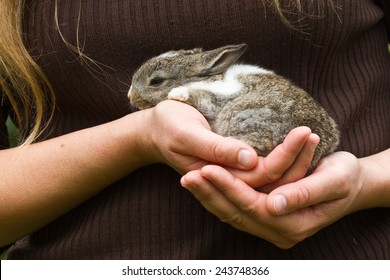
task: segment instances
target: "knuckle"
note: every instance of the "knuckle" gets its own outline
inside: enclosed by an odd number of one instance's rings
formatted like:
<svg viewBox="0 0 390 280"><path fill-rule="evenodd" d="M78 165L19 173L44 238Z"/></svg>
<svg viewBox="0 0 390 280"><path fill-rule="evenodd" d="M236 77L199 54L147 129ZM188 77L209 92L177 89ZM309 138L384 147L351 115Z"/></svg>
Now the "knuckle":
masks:
<svg viewBox="0 0 390 280"><path fill-rule="evenodd" d="M272 183L278 180L283 176L283 172L279 170L275 170L274 168L270 168L267 160L263 160L265 161L262 161L263 167L263 177L266 184L271 183Z"/></svg>
<svg viewBox="0 0 390 280"><path fill-rule="evenodd" d="M241 205L240 208L243 212L250 216L258 217L259 215L259 211L258 207L259 203L258 204L259 199L259 195L257 198L254 198L253 202L248 203L244 205Z"/></svg>
<svg viewBox="0 0 390 280"><path fill-rule="evenodd" d="M302 185L298 188L297 187L296 196L297 205L301 206L307 206L310 200L310 191L308 187L304 185Z"/></svg>
<svg viewBox="0 0 390 280"><path fill-rule="evenodd" d="M211 204L213 203L215 199L215 195L212 191L205 189L203 189L201 193L198 193L198 199L203 203L207 204Z"/></svg>
<svg viewBox="0 0 390 280"><path fill-rule="evenodd" d="M226 156L226 150L227 150L225 142L215 142L213 145L214 157L217 163L218 162L223 162Z"/></svg>
<svg viewBox="0 0 390 280"><path fill-rule="evenodd" d="M264 178L266 182L267 183L271 183L275 182L281 178L283 174L279 173L271 172L265 172L264 174Z"/></svg>
<svg viewBox="0 0 390 280"><path fill-rule="evenodd" d="M235 227L240 228L244 223L244 219L240 212L236 212L234 213L224 217L220 217L221 222L229 224Z"/></svg>

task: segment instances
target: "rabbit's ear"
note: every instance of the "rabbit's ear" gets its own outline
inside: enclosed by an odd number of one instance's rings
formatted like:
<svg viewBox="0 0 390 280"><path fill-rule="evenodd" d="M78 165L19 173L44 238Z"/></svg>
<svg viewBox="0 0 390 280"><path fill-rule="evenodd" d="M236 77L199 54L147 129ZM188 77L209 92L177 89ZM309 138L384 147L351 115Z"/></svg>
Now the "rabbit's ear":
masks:
<svg viewBox="0 0 390 280"><path fill-rule="evenodd" d="M202 72L207 75L213 75L218 74L223 72L238 60L239 57L245 52L247 48L247 44L241 44L239 45L230 45L219 48L214 50L207 51L203 54L205 54L205 63L204 68Z"/></svg>

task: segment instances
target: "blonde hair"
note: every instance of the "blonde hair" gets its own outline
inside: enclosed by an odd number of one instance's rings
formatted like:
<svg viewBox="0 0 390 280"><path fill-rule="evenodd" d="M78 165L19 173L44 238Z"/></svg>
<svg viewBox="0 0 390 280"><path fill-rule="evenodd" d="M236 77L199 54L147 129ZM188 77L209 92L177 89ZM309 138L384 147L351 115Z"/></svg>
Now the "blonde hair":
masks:
<svg viewBox="0 0 390 280"><path fill-rule="evenodd" d="M8 100L14 110L18 124L24 135L24 145L32 143L47 127L54 113L55 103L55 95L49 81L46 76L30 55L23 42L22 23L24 0L0 0L0 89ZM279 0L262 0L266 3L273 7L283 23L293 30L299 29L295 23L287 19L286 15L293 13L300 14L304 17L315 15L303 10L301 4L301 0L290 0L286 2ZM77 46L72 46L63 36L60 30L57 26L61 36L67 46L85 60L97 65L94 61L83 54L77 37ZM334 9L333 1L329 0L313 1L318 3L316 7L317 14L322 12L320 11L327 2ZM55 20L58 26L57 5L56 4L56 16Z"/></svg>
<svg viewBox="0 0 390 280"><path fill-rule="evenodd" d="M22 23L24 0L0 0L0 74L1 78L0 83L1 89L8 101L11 105L15 113L19 127L25 136L24 142L29 143L33 142L45 128L49 122L53 114L54 110L55 98L53 90L46 76L30 55L23 42Z"/></svg>

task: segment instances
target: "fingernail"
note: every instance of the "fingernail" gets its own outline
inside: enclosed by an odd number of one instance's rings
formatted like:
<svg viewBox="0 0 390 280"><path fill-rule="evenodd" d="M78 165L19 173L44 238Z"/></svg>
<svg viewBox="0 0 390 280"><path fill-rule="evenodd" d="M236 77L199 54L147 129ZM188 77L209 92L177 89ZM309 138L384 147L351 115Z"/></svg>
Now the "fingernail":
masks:
<svg viewBox="0 0 390 280"><path fill-rule="evenodd" d="M246 150L240 150L238 154L238 162L241 166L246 167L250 167L252 163L252 155L250 151Z"/></svg>
<svg viewBox="0 0 390 280"><path fill-rule="evenodd" d="M284 195L278 194L280 195L276 195L274 199L274 210L275 210L277 214L283 214L284 211L287 205L287 203L286 199Z"/></svg>

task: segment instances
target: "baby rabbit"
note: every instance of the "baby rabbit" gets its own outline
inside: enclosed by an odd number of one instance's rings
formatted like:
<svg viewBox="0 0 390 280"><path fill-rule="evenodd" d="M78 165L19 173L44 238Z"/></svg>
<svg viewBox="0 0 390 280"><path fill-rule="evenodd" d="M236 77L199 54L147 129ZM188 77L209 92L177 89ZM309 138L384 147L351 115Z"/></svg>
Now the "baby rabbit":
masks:
<svg viewBox="0 0 390 280"><path fill-rule="evenodd" d="M322 157L332 152L337 148L339 141L339 133L335 122L322 107L317 104L304 90L294 85L289 81L269 70L250 65L234 64L247 48L246 44L239 45L230 45L208 51L200 49L171 51L152 58L142 65L133 76L132 83L128 95L132 105L140 109L150 108L167 99L176 100L186 103L196 108L208 120L213 131L221 135L239 139L253 147L259 155L264 156L268 155L272 149L283 141L289 131L298 126L307 126L321 138L312 161L312 167L316 166Z"/></svg>

